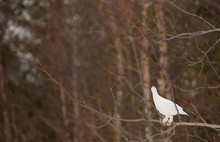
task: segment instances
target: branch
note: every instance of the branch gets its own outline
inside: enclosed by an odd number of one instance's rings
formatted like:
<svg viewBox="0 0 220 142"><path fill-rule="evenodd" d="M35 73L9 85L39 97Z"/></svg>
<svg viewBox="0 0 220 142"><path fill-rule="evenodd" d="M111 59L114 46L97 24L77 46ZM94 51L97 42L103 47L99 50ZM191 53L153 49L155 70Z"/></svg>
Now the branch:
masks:
<svg viewBox="0 0 220 142"><path fill-rule="evenodd" d="M92 108L87 105L83 104L80 104L81 107L88 109L93 112L100 115L101 116L109 119L110 120L120 121L132 123L143 122L154 122L164 124L161 121L153 119L147 119L143 118L137 119L130 119L120 118L116 118L111 116L98 111ZM173 125L178 126L186 126L201 127L205 127L215 129L220 129L220 125L206 123L194 122L175 122L177 123L173 123Z"/></svg>
<svg viewBox="0 0 220 142"><path fill-rule="evenodd" d="M174 84L172 84L172 86L183 92L190 93L190 92L197 91L201 89L216 89L220 88L220 84L215 86L207 86L209 85L205 86L201 86L193 89L187 90L180 87Z"/></svg>
<svg viewBox="0 0 220 142"><path fill-rule="evenodd" d="M179 126L186 126L201 127L205 127L215 129L220 129L220 125L212 124L205 123L195 122L176 122L178 123L173 123L174 125Z"/></svg>
<svg viewBox="0 0 220 142"><path fill-rule="evenodd" d="M112 120L127 122L131 123L144 122L154 122L164 124L161 121L153 119L147 119L143 118L137 119L130 119L120 118L116 118L114 117L99 111L87 105L85 102L81 103L76 99L72 98L68 93L69 92L65 91L66 95L75 103L78 103L81 107L90 111L100 116L100 117L107 118L109 119L107 123L106 122L106 126L108 122L109 123ZM196 122L177 122L172 124L175 126L186 126L201 127L205 127L215 129L220 129L220 125L204 123ZM52 78L52 79L55 83L59 85L60 83L53 78L45 69L46 68L43 68L42 64L40 64L41 68L42 68L44 73L50 78Z"/></svg>
<svg viewBox="0 0 220 142"><path fill-rule="evenodd" d="M183 33L175 35L172 36L172 34L169 38L161 39L164 40L169 40L178 39L176 38L181 39L186 39L190 38L194 36L199 36L214 32L220 32L220 28L216 28L214 29L202 31L191 32L187 33Z"/></svg>
<svg viewBox="0 0 220 142"><path fill-rule="evenodd" d="M184 10L176 5L171 1L170 0L171 5L185 14L186 14L199 19L203 21L209 25L210 27L215 28L215 26L213 25L205 19L204 18L197 15L193 13L191 13L187 11Z"/></svg>

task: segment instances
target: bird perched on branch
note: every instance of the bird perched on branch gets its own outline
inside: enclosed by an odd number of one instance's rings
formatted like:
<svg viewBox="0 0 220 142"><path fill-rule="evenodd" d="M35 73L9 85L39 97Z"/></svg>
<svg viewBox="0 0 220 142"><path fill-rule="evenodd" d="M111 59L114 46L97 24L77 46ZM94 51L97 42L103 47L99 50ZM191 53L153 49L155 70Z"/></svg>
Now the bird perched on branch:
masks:
<svg viewBox="0 0 220 142"><path fill-rule="evenodd" d="M151 89L151 91L153 95L154 105L155 103L156 108L159 112L165 116L166 117L162 120L162 124L163 123L169 126L170 125L172 124L173 120L173 116L178 114L187 115L189 115L185 112L184 112L182 107L181 107L177 104L169 100L164 98L159 95L155 86L152 86Z"/></svg>

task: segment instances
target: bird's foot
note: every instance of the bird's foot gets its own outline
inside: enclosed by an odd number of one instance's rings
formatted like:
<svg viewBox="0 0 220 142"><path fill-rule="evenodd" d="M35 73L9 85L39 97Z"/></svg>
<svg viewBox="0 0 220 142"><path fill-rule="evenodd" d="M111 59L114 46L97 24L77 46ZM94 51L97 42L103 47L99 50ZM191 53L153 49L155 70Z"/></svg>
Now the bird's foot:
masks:
<svg viewBox="0 0 220 142"><path fill-rule="evenodd" d="M162 118L162 122L165 126L169 126L172 125L173 121L173 117L171 116L172 117L168 116L164 116L166 117L163 119Z"/></svg>
<svg viewBox="0 0 220 142"><path fill-rule="evenodd" d="M162 121L162 124L166 126L170 126L174 123L171 122L171 123L167 121L165 122Z"/></svg>
<svg viewBox="0 0 220 142"><path fill-rule="evenodd" d="M171 126L173 123L166 122L165 125L167 126Z"/></svg>

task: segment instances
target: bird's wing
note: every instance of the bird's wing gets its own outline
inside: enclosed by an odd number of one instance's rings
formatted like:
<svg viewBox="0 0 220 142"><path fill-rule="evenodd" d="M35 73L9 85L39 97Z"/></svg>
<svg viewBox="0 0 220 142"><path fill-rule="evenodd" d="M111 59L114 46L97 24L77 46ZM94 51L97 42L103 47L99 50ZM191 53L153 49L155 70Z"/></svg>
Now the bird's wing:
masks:
<svg viewBox="0 0 220 142"><path fill-rule="evenodd" d="M157 102L156 106L159 112L165 115L174 115L178 114L177 110L177 108L180 114L183 110L183 108L177 104L176 103L176 107L173 102L164 98L161 97Z"/></svg>
<svg viewBox="0 0 220 142"><path fill-rule="evenodd" d="M155 105L157 109L161 114L166 115L164 116L171 115L169 116L175 115L179 113L180 114L189 115L185 112L184 112L182 107L169 100L162 97L158 94L156 87L152 86L151 89L152 95L153 93L153 98Z"/></svg>

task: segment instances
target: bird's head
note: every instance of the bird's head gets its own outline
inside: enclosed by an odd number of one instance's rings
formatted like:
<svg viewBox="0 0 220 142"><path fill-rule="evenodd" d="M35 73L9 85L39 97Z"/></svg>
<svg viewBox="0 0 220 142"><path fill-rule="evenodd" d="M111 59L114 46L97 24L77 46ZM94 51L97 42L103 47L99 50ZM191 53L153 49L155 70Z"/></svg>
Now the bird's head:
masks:
<svg viewBox="0 0 220 142"><path fill-rule="evenodd" d="M151 89L152 92L155 92L156 91L156 87L154 86L152 86Z"/></svg>

